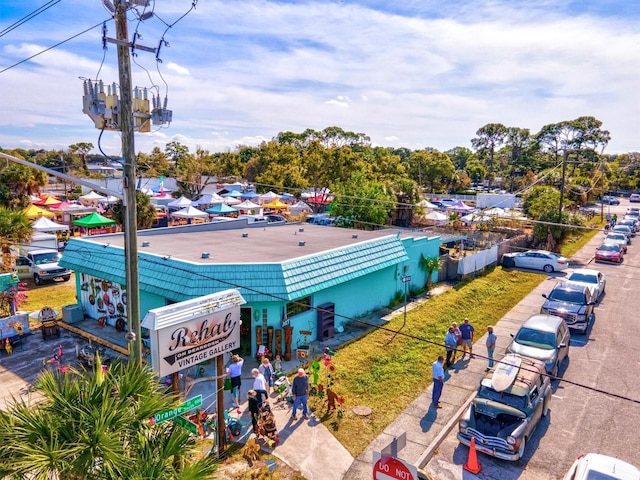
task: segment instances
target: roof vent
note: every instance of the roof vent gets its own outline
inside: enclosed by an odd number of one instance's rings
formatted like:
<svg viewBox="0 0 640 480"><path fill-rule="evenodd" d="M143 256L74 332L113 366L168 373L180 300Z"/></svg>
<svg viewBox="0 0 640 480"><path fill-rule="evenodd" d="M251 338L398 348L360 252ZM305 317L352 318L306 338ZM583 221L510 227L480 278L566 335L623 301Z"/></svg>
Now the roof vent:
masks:
<svg viewBox="0 0 640 480"><path fill-rule="evenodd" d="M242 238L246 238L250 235L248 233L242 233Z"/></svg>
<svg viewBox="0 0 640 480"><path fill-rule="evenodd" d="M304 228L300 228L299 227L298 232L304 232Z"/></svg>
<svg viewBox="0 0 640 480"><path fill-rule="evenodd" d="M301 246L305 246L306 244L306 242L304 241L299 241L298 245Z"/></svg>
<svg viewBox="0 0 640 480"><path fill-rule="evenodd" d="M208 259L210 257L210 253L208 252L202 252L201 257L203 259Z"/></svg>
<svg viewBox="0 0 640 480"><path fill-rule="evenodd" d="M356 239L358 238L358 234L352 234L352 239Z"/></svg>
<svg viewBox="0 0 640 480"><path fill-rule="evenodd" d="M143 241L142 243L142 247L148 247L150 246L150 242L148 241Z"/></svg>

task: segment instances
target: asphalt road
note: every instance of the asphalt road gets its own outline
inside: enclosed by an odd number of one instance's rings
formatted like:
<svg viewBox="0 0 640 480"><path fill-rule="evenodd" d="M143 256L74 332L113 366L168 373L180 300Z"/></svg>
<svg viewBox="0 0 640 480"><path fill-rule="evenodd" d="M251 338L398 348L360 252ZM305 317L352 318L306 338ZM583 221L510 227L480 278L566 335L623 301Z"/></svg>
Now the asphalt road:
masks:
<svg viewBox="0 0 640 480"><path fill-rule="evenodd" d="M572 333L569 362L563 366L563 378L584 386L575 385L564 381L554 382L554 393L549 417L541 422L527 447L525 457L517 462L505 462L478 452L478 458L483 470L475 476L461 468L468 460L469 449L456 440L457 426L447 436L432 459L423 469L435 480L450 480L459 479L542 480L561 479L579 455L594 452L617 457L640 467L640 379L637 372L640 365L640 356L637 350L640 333L637 327L640 295L640 234L632 243L622 265L612 265L592 262L592 254L603 238L599 234L573 260L603 272L607 279L606 292L596 307L596 321L586 334ZM616 213L621 219L629 203L625 199L620 206L610 207L611 214ZM618 398L603 392L610 392L625 398ZM538 313L533 307L530 314Z"/></svg>

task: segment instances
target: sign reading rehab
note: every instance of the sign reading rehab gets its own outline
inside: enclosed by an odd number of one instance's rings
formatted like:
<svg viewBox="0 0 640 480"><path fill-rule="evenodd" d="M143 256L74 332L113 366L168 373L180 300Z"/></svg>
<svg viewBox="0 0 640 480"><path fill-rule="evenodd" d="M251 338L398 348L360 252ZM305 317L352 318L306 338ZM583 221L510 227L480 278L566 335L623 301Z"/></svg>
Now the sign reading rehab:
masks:
<svg viewBox="0 0 640 480"><path fill-rule="evenodd" d="M155 309L149 311L141 325L150 330L150 338L153 369L163 376L191 367L240 347L240 305L246 303L237 290L232 289Z"/></svg>

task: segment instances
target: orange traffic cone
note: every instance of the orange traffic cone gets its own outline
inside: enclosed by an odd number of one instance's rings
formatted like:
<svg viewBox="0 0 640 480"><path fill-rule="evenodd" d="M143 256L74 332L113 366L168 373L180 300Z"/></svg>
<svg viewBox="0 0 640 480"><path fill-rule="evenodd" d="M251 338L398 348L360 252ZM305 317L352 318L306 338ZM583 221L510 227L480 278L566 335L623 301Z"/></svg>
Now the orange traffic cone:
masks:
<svg viewBox="0 0 640 480"><path fill-rule="evenodd" d="M467 463L463 467L464 469L474 474L478 474L482 468L477 459L477 455L475 443L475 438L471 436L471 441L470 443L468 459Z"/></svg>

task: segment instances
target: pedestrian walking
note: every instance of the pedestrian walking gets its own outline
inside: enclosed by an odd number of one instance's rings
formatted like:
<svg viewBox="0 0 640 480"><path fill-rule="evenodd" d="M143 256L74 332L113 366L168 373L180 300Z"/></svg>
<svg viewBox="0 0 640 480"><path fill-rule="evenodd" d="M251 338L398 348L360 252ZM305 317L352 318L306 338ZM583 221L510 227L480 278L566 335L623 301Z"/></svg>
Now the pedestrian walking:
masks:
<svg viewBox="0 0 640 480"><path fill-rule="evenodd" d="M433 386L432 391L432 405L436 408L442 408L442 405L440 403L440 398L442 393L444 381L444 370L443 366L444 358L443 356L439 356L438 358L432 365Z"/></svg>
<svg viewBox="0 0 640 480"><path fill-rule="evenodd" d="M253 368L251 373L254 379L253 388L257 394L257 400L260 407L263 402L268 399L267 387L268 389L267 383L264 377L260 372L258 368Z"/></svg>
<svg viewBox="0 0 640 480"><path fill-rule="evenodd" d="M245 361L238 355L233 355L230 363L227 369L227 374L231 380L231 394L234 408L237 408L237 413L241 414L242 412L239 407L240 403L239 402L241 382L242 367Z"/></svg>
<svg viewBox="0 0 640 480"><path fill-rule="evenodd" d="M446 351L446 368L450 368L452 364L452 358L456 359L455 358L455 354L457 347L457 341L455 336L453 327L451 326L448 331L446 335L444 340Z"/></svg>
<svg viewBox="0 0 640 480"><path fill-rule="evenodd" d="M259 408L260 406L258 402L257 396L257 392L254 390L249 390L247 396L248 394L248 409L250 413L252 422L253 432L254 434L258 435L258 422Z"/></svg>
<svg viewBox="0 0 640 480"><path fill-rule="evenodd" d="M456 322L453 322L452 324L454 336L456 337L456 344L459 348L462 344L462 335L460 330ZM455 363L457 352L457 348L454 352L453 358L453 362Z"/></svg>
<svg viewBox="0 0 640 480"><path fill-rule="evenodd" d="M465 318L463 324L459 327L462 335L462 349L463 353L462 358L463 360L465 358L467 347L469 350L469 355L470 359L473 358L472 349L473 346L474 328L469 322L469 318Z"/></svg>
<svg viewBox="0 0 640 480"><path fill-rule="evenodd" d="M266 387L267 395L269 395L273 386L274 382L274 369L267 357L263 357L261 365L258 368L260 372L263 376L266 382Z"/></svg>
<svg viewBox="0 0 640 480"><path fill-rule="evenodd" d="M493 332L493 326L487 326L487 333L486 344L488 360L488 366L485 371L489 371L494 365L494 360L493 356L494 354L497 337Z"/></svg>
<svg viewBox="0 0 640 480"><path fill-rule="evenodd" d="M615 226L617 222L618 218L617 214L615 213L614 212L612 219L614 227Z"/></svg>
<svg viewBox="0 0 640 480"><path fill-rule="evenodd" d="M292 383L292 394L293 402L292 419L297 421L297 410L299 405L302 405L302 413L305 419L309 419L309 412L307 404L309 389L309 381L303 368L299 368L297 374Z"/></svg>

